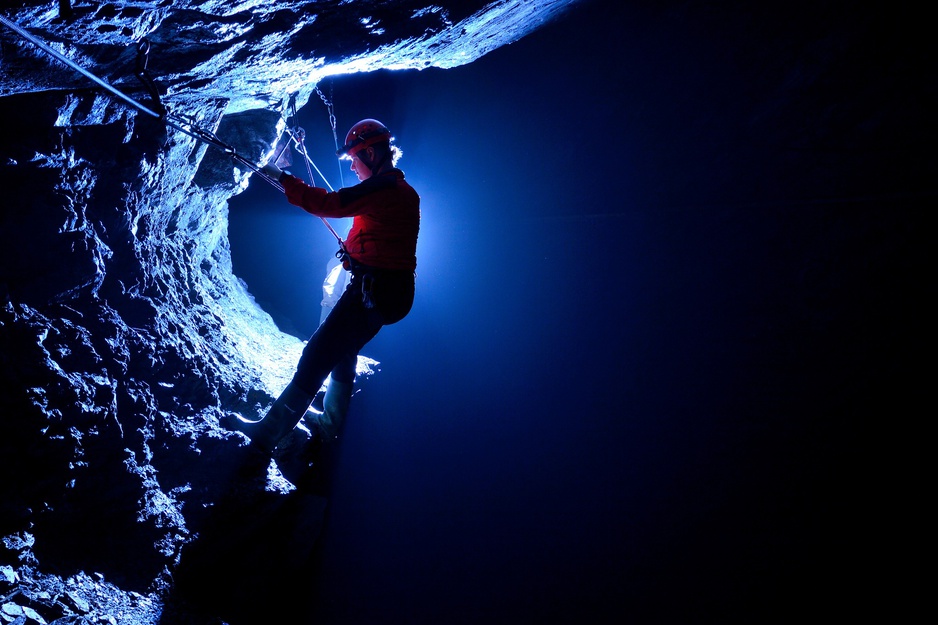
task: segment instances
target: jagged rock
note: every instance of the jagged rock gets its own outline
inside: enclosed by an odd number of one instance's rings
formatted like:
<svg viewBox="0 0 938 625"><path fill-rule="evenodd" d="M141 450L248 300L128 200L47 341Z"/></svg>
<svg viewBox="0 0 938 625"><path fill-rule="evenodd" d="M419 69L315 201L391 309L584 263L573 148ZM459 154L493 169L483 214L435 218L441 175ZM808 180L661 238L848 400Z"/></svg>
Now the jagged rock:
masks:
<svg viewBox="0 0 938 625"><path fill-rule="evenodd" d="M11 585L17 581L18 577L15 571L12 566L2 565L0 568L0 583L8 585Z"/></svg>
<svg viewBox="0 0 938 625"><path fill-rule="evenodd" d="M67 600L74 608L76 610L81 613L87 613L90 609L90 603L75 592L67 591L64 596Z"/></svg>
<svg viewBox="0 0 938 625"><path fill-rule="evenodd" d="M0 139L0 179L6 205L0 221L0 449L5 475L0 500L0 531L5 578L51 587L68 577L71 589L55 591L61 606L99 621L115 619L104 606L125 606L123 623L154 622L158 611L129 593L170 593L184 551L202 531L219 528L218 509L236 515L252 506L268 512L259 524L288 539L315 534L323 500L293 493L273 463L260 489L244 472L252 464L242 438L217 428L217 417L226 409L259 416L291 375L303 343L280 332L233 274L226 233L227 199L245 187L250 168L100 89L81 74L44 54L7 24L0 26L0 118L18 133ZM260 162L277 140L290 95L305 103L321 77L385 68L453 67L519 38L563 9L570 0L429 3L290 0L274 3L199 0L150 3L29 1L3 9L3 16L152 110L165 106L173 119L191 121L252 163ZM275 547L295 559L307 557L309 545L278 541ZM133 74L143 59L156 90L150 92ZM25 607L10 603L11 616L42 622ZM289 524L298 509L307 512L303 527ZM229 544L212 544L206 550L224 550Z"/></svg>

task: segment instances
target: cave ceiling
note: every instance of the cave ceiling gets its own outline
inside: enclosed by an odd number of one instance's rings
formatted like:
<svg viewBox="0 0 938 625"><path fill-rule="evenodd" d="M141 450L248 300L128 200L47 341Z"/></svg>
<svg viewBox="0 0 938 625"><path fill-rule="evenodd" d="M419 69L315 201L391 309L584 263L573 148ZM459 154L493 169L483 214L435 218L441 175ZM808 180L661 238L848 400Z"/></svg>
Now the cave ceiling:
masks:
<svg viewBox="0 0 938 625"><path fill-rule="evenodd" d="M218 428L219 415L231 410L255 418L264 412L291 376L304 343L281 332L233 272L227 232L227 200L244 189L251 172L195 136L178 131L142 110L164 108L259 165L281 134L291 95L303 105L323 77L384 69L454 68L527 34L565 10L570 0L469 2L306 0L101 1L3 2L0 30L0 112L7 130L0 139L0 183L5 193L0 225L0 443L4 480L0 501L0 595L20 597L9 610L42 610L47 619L105 617L116 601L129 622L149 622L150 609L140 593L164 593L171 586L180 555L206 521L206 514L232 486L232 467L243 458L244 438ZM130 105L30 42L19 29L130 98ZM290 491L291 485L274 473L248 499ZM58 601L69 579L68 609ZM144 67L153 91L136 74ZM366 374L373 362L363 357L359 366Z"/></svg>

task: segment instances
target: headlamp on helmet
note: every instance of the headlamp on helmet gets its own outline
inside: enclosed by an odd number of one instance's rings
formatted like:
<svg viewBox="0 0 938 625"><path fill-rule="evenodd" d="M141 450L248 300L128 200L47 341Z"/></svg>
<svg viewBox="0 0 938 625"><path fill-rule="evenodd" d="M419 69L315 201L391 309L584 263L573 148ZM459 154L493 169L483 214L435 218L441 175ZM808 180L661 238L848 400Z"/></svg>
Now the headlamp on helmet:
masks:
<svg viewBox="0 0 938 625"><path fill-rule="evenodd" d="M346 137L345 145L337 151L337 155L341 157L352 157L361 150L384 141L388 142L392 139L390 131L379 121L372 119L365 119L355 124L349 131Z"/></svg>

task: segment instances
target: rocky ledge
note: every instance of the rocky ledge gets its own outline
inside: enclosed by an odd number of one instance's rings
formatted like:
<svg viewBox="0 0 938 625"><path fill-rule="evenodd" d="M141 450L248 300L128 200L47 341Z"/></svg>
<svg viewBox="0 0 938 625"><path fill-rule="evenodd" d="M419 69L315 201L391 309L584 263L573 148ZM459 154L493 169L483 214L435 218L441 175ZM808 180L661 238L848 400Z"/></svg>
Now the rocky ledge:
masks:
<svg viewBox="0 0 938 625"><path fill-rule="evenodd" d="M303 343L281 332L233 274L227 235L227 200L244 189L251 168L236 165L228 155L140 110L166 110L218 138L247 161L261 163L278 139L290 96L306 103L319 80L330 75L387 68L453 67L519 38L564 9L570 0L467 2L288 0L277 2L203 0L105 3L64 1L5 3L0 31L0 114L8 131L0 140L0 185L5 193L0 233L0 623L205 623L275 617L263 591L298 578L312 551L325 503L323 490L298 488L282 465L257 466L243 438L217 427L222 412L262 415L291 374ZM142 107L130 106L29 42L18 28L127 95ZM307 431L297 428L298 445L306 444ZM144 67L152 89L135 75ZM366 373L376 364L362 361Z"/></svg>

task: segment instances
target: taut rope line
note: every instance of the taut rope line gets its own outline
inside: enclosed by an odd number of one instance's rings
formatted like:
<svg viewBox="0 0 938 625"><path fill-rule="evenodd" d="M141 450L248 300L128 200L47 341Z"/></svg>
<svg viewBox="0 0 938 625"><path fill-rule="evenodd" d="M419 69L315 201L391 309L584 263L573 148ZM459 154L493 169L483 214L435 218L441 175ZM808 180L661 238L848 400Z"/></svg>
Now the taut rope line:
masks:
<svg viewBox="0 0 938 625"><path fill-rule="evenodd" d="M76 63L1 14L0 22L43 51L62 63L78 72L121 100L145 114L160 119L169 126L191 137L223 150L281 192L285 192L283 185L277 180L266 174L253 162L237 153L234 147L221 141L214 133L199 127L195 122L168 112L162 114L155 111L117 89L105 81ZM314 184L310 164L315 165L308 155L303 141L288 130L292 140L299 146L307 163L311 184ZM319 217L338 241L341 251L345 250L344 241L325 218ZM146 66L138 61L138 74L145 72ZM294 118L296 120L295 95L291 103ZM330 189L334 190L317 167L317 171ZM145 54L150 50L147 42L145 50L140 50ZM155 89L147 85L155 96Z"/></svg>

